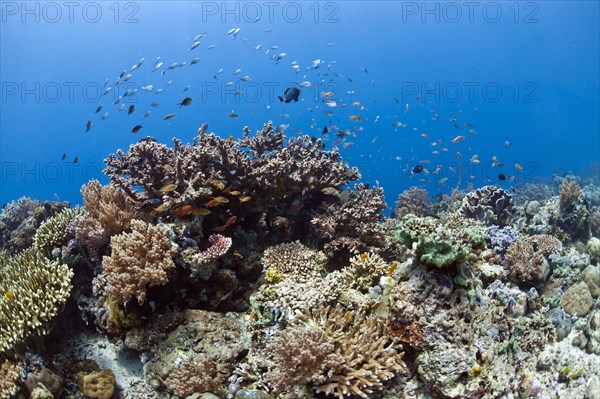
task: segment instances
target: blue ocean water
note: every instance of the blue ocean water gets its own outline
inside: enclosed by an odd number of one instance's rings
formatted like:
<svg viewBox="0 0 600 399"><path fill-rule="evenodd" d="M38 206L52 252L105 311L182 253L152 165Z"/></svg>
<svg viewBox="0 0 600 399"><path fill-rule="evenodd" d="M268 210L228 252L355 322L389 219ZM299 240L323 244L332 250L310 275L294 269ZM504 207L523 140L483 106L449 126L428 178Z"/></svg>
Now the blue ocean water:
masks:
<svg viewBox="0 0 600 399"><path fill-rule="evenodd" d="M148 135L168 144L174 136L191 143L201 123L208 122L210 131L225 137L240 137L244 125L258 131L268 119L285 128L288 138L300 133L325 138L327 147L339 146L346 161L360 169L364 181L384 187L389 205L403 189L416 185L429 189L431 194L450 191L457 186L462 167L461 189L491 183L507 188L565 171L598 174L600 154L600 7L597 1L475 2L349 1L253 2L136 1L128 2L0 2L0 205L23 196L81 202L80 186L92 178L108 181L101 173L105 156ZM277 98L288 87L304 82L299 102L281 103ZM114 105L115 100L128 89L139 91ZM115 85L122 71L133 74L129 81ZM176 105L189 95L193 104L180 108ZM196 36L204 33L199 46L189 52ZM139 134L131 135L133 126L144 123ZM425 172L411 173L416 164L423 165ZM152 73L158 57L165 64ZM133 103L137 110L130 116L126 111ZM86 121L92 120L93 128L86 133ZM184 66L168 69L171 64L184 62ZM171 120L162 120L169 113L177 113ZM114 88L105 96L100 95L108 87ZM140 89L152 85L151 92ZM131 71L143 59L143 65Z"/></svg>

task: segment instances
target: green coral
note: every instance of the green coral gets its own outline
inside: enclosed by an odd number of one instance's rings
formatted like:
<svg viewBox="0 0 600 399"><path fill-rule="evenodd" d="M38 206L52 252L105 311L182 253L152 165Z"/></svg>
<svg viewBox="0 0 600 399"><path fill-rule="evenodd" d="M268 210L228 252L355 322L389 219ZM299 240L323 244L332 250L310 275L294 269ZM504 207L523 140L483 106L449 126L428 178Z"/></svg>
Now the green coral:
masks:
<svg viewBox="0 0 600 399"><path fill-rule="evenodd" d="M442 239L438 237L433 237L425 235L420 235L417 247L417 254L421 262L435 267L441 269L454 265L458 266L462 266L466 260L468 252L459 245L459 244L448 239Z"/></svg>
<svg viewBox="0 0 600 399"><path fill-rule="evenodd" d="M66 265L47 259L37 248L33 247L13 256L0 256L0 290L2 294L0 301L0 353L13 348L15 344L25 341L29 337L35 334L44 334L48 332L49 323L59 312L61 307L68 298L71 288L72 270Z"/></svg>
<svg viewBox="0 0 600 399"><path fill-rule="evenodd" d="M35 246L41 251L48 256L51 254L53 248L58 247L65 244L68 238L72 236L68 225L74 220L75 216L81 213L81 208L74 209L66 208L59 213L43 222L37 230L34 240Z"/></svg>

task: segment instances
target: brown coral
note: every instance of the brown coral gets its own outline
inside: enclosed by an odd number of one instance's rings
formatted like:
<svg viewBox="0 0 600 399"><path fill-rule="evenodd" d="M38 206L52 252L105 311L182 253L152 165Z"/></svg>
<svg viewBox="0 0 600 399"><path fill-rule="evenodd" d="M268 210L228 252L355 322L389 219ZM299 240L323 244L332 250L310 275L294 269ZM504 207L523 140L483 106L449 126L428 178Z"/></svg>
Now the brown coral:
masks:
<svg viewBox="0 0 600 399"><path fill-rule="evenodd" d="M383 222L384 218L381 213L386 207L383 189L379 187L370 188L363 184L357 184L354 191L348 190L344 191L341 196L341 203L330 205L326 208L325 213L313 218L312 222L323 235L325 251L338 251L345 248L352 254L360 253L366 251L376 251L385 245Z"/></svg>
<svg viewBox="0 0 600 399"><path fill-rule="evenodd" d="M275 368L266 376L273 386L276 392L293 392L295 385L318 384L323 383L330 372L341 369L344 359L340 354L335 352L335 345L332 339L321 329L302 325L288 327L276 337L271 344L270 353Z"/></svg>
<svg viewBox="0 0 600 399"><path fill-rule="evenodd" d="M385 323L373 316L366 316L364 312L345 312L340 306L332 310L325 308L316 309L310 314L305 314L292 322L292 326L303 325L311 329L319 329L325 332L330 341L336 347L333 353L329 351L329 346L324 344L329 354L334 353L342 357L342 362L323 371L321 375L316 377L312 376L306 384L316 392L334 396L340 399L347 397L361 397L365 398L376 391L382 390L385 382L397 375L405 371L406 367L402 359L401 345L395 340L390 339L385 332ZM290 345L302 345L299 341L300 336L291 337ZM284 380L275 384L288 385ZM294 364L292 359L288 359L289 364Z"/></svg>
<svg viewBox="0 0 600 399"><path fill-rule="evenodd" d="M547 262L540 251L535 251L533 246L529 241L519 240L509 246L505 256L505 265L508 270L510 277L514 280L528 284L535 285L543 283L547 278L549 271L549 266Z"/></svg>
<svg viewBox="0 0 600 399"><path fill-rule="evenodd" d="M17 393L19 389L19 381L21 368L19 365L12 362L8 360L4 360L0 365L0 399L6 399L13 398Z"/></svg>
<svg viewBox="0 0 600 399"><path fill-rule="evenodd" d="M374 285L378 283L380 277L386 273L389 269L389 265L377 254L367 253L363 253L350 258L350 266L343 269L344 280L347 282L349 287L365 292Z"/></svg>
<svg viewBox="0 0 600 399"><path fill-rule="evenodd" d="M181 397L186 397L195 393L216 392L221 386L224 380L224 376L219 373L217 369L217 365L215 361L211 359L206 359L198 366L188 362L183 363L180 367L173 369L165 381L167 388L172 392Z"/></svg>
<svg viewBox="0 0 600 399"><path fill-rule="evenodd" d="M150 225L140 220L134 219L131 223L132 233L124 233L111 237L112 252L110 257L104 256L103 260L104 272L108 283L107 290L108 296L116 301L124 303L130 298L135 296L140 304L145 302L147 289L151 287L165 284L168 280L167 272L175 266L172 257L176 250L173 246L164 227Z"/></svg>
<svg viewBox="0 0 600 399"><path fill-rule="evenodd" d="M543 234L531 236L531 240L537 244L537 251L540 251L544 256L548 256L552 254L558 254L563 250L563 246L560 240L554 236Z"/></svg>
<svg viewBox="0 0 600 399"><path fill-rule="evenodd" d="M400 219L409 213L418 216L423 216L430 210L432 203L428 195L428 191L417 187L411 187L411 188L402 192L399 196L399 198L395 205L394 216Z"/></svg>

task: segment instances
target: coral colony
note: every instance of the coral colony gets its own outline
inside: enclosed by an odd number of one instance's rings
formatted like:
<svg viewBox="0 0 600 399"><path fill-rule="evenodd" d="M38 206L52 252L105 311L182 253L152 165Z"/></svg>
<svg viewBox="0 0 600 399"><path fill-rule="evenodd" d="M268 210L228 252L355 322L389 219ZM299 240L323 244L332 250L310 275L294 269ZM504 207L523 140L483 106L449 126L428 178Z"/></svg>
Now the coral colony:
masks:
<svg viewBox="0 0 600 399"><path fill-rule="evenodd" d="M557 178L556 185L528 184L511 193L492 185L431 200L425 189L411 188L400 194L392 217L384 217L383 188L356 183L360 172L343 161L337 149L327 150L320 140L304 136L288 139L269 123L253 136L247 127L241 140L224 139L214 134L201 135L190 145L175 139L172 147L146 138L106 158L107 186L93 180L81 188L84 206L72 208L67 204L22 198L5 206L0 215L0 398L260 398L599 398L600 392L600 185L584 184L575 177Z"/></svg>

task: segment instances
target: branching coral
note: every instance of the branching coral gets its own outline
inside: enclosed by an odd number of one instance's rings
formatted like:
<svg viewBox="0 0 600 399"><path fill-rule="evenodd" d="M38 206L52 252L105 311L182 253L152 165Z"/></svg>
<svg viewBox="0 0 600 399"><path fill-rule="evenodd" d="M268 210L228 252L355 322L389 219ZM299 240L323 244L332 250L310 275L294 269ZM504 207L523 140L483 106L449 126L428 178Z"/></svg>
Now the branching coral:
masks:
<svg viewBox="0 0 600 399"><path fill-rule="evenodd" d="M385 274L389 269L389 265L377 254L367 253L363 253L350 258L350 265L342 270L345 282L350 287L365 292L379 281L379 278Z"/></svg>
<svg viewBox="0 0 600 399"><path fill-rule="evenodd" d="M394 215L397 218L401 218L410 213L419 216L424 216L429 211L432 206L432 203L426 190L415 187L411 187L411 188L402 192L399 196L398 202L396 200Z"/></svg>
<svg viewBox="0 0 600 399"><path fill-rule="evenodd" d="M318 384L324 383L328 375L341 371L344 360L343 356L336 352L335 342L322 329L301 325L297 325L288 328L281 332L272 342L270 348L270 357L274 364L273 370L266 376L274 388L275 392L287 392L289 397L297 385Z"/></svg>
<svg viewBox="0 0 600 399"><path fill-rule="evenodd" d="M302 281L307 281L321 275L324 269L326 262L326 258L323 253L309 248L305 246L298 241L294 242L281 244L269 248L265 251L262 259L262 263L265 269L277 270L281 272L286 276Z"/></svg>
<svg viewBox="0 0 600 399"><path fill-rule="evenodd" d="M476 219L491 224L496 224L500 226L506 226L514 208L510 194L502 189L495 186L485 186L469 193L463 198L461 210L462 214L467 217Z"/></svg>
<svg viewBox="0 0 600 399"><path fill-rule="evenodd" d="M175 267L172 257L176 250L170 239L164 227L151 225L135 218L131 223L131 233L124 233L111 237L112 252L110 257L104 256L103 260L104 272L108 284L107 289L108 296L114 300L123 303L135 295L140 304L145 302L147 289L151 287L165 284L168 280L168 271Z"/></svg>
<svg viewBox="0 0 600 399"><path fill-rule="evenodd" d="M211 359L206 359L198 366L194 364L187 362L171 371L165 382L168 390L181 397L187 397L195 393L217 392L224 380L224 376L219 373L217 369L217 364Z"/></svg>
<svg viewBox="0 0 600 399"><path fill-rule="evenodd" d="M49 260L36 248L31 248L16 255L0 257L0 291L2 295L0 299L0 352L11 349L15 344L23 341L33 334L44 334L48 332L48 324L59 312L69 295L73 273L68 266Z"/></svg>
<svg viewBox="0 0 600 399"><path fill-rule="evenodd" d="M579 185L576 181L565 181L560 185L559 190L560 194L559 199L559 204L560 216L563 224L573 238L580 239L587 239L590 231L590 218L591 216L588 202L583 193Z"/></svg>
<svg viewBox="0 0 600 399"><path fill-rule="evenodd" d="M336 251L346 248L350 253L355 254L370 250L375 251L385 244L382 222L384 218L381 212L386 208L383 189L379 187L369 188L363 184L357 184L354 191L348 190L342 193L342 203L327 206L325 214L314 217L312 221L321 233L325 241L324 246L326 251Z"/></svg>
<svg viewBox="0 0 600 399"><path fill-rule="evenodd" d="M128 196L138 202L146 204L151 200L162 201L161 209L169 209L182 204L202 205L213 196L224 194L220 191L227 186L236 191L239 187L252 195L254 208L257 202L273 205L277 202L287 206L302 193L315 192L328 187L340 188L351 181L357 180L360 176L356 168L350 168L342 161L338 150L324 151L322 141L303 136L290 140L287 146L285 136L274 130L270 122L254 137L250 137L249 130L245 129L243 139L236 141L228 140L212 134L202 136L192 145L185 145L175 139L173 148L146 139L131 146L127 154L121 150L105 159L106 167L105 172L117 186L122 188ZM164 190L169 184L173 189ZM135 189L140 186L141 192Z"/></svg>
<svg viewBox="0 0 600 399"><path fill-rule="evenodd" d="M34 241L37 248L47 255L50 255L53 248L66 244L67 239L71 236L68 226L81 211L81 208L73 209L67 208L53 217L43 222L37 230Z"/></svg>
<svg viewBox="0 0 600 399"><path fill-rule="evenodd" d="M541 234L543 235L535 235L531 236L531 240L536 243L537 247L537 251L540 251L544 256L548 256L552 254L559 254L562 252L563 246L559 239L551 235Z"/></svg>
<svg viewBox="0 0 600 399"><path fill-rule="evenodd" d="M15 397L19 389L19 385L18 384L20 376L21 367L19 365L8 360L4 360L0 365L0 399L9 399Z"/></svg>
<svg viewBox="0 0 600 399"><path fill-rule="evenodd" d="M73 225L77 239L85 246L91 249L98 248L107 243L112 236L120 233L129 227L129 223L132 219L140 217L140 213L135 209L135 205L130 198L126 196L122 190L111 184L103 186L97 180L92 180L86 185L82 186L81 191L84 203L84 212L76 216Z"/></svg>
<svg viewBox="0 0 600 399"><path fill-rule="evenodd" d="M549 266L547 262L540 251L535 251L533 246L530 242L522 240L518 240L509 247L506 253L505 260L505 265L508 270L510 277L517 281L532 285L536 285L544 283L549 273Z"/></svg>
<svg viewBox="0 0 600 399"><path fill-rule="evenodd" d="M210 247L204 251L197 254L192 257L191 265L193 269L209 268L213 263L227 252L231 246L232 242L231 238L223 236L219 234L214 234L209 237Z"/></svg>
<svg viewBox="0 0 600 399"><path fill-rule="evenodd" d="M362 312L346 312L338 307L332 310L324 308L317 309L294 320L289 328L293 328L286 336L287 340L279 339L272 344L277 355L278 371L271 375L275 386L287 387L291 385L287 380L289 373L283 372L282 368L306 369L308 365L301 362L314 361L314 356L282 356L285 350L290 350L292 354L297 354L306 346L302 340L306 338L306 331L320 330L326 333L327 340L322 334L314 333L319 345L325 352L321 354L329 364L321 366L320 374L311 373L297 383L305 383L317 393L322 393L342 399L347 396L367 398L372 393L382 390L385 382L406 370L402 357L401 346L398 342L389 338L385 331L385 323L375 317L367 316ZM332 362L336 357L344 360L336 364ZM304 326L304 328L294 328L295 326ZM311 353L315 355L314 348ZM332 351L331 344L335 347Z"/></svg>

